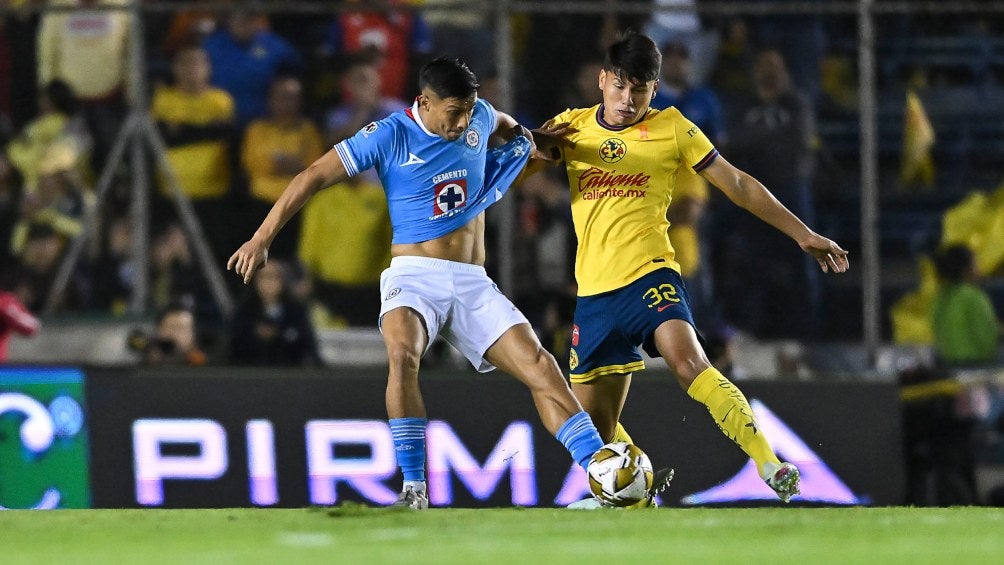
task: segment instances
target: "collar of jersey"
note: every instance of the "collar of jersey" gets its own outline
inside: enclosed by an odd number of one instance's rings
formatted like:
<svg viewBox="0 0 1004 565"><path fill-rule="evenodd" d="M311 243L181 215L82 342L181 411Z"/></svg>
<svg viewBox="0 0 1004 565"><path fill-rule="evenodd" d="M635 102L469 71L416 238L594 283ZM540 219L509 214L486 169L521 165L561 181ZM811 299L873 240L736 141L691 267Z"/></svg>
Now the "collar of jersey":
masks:
<svg viewBox="0 0 1004 565"><path fill-rule="evenodd" d="M432 137L437 137L437 134L435 134L429 130L426 127L421 119L419 112L419 106L418 99L417 96L409 112L407 112L410 117L416 122L423 132Z"/></svg>
<svg viewBox="0 0 1004 565"><path fill-rule="evenodd" d="M612 131L622 131L633 126L638 124L646 118L649 112L648 110L635 122L621 126L612 125L607 123L603 118L604 103L600 103L595 116L596 122L603 128Z"/></svg>

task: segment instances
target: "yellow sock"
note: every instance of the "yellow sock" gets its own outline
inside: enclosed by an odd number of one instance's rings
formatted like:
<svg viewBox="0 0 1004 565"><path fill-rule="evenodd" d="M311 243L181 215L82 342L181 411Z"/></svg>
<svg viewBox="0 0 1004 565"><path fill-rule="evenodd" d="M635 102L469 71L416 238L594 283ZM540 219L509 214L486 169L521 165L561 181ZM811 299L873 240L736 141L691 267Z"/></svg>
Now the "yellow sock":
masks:
<svg viewBox="0 0 1004 565"><path fill-rule="evenodd" d="M752 410L742 392L713 366L698 375L687 391L689 396L705 405L724 434L736 443L754 460L761 477L763 476L763 465L768 462L776 464L780 463L766 439L757 426Z"/></svg>
<svg viewBox="0 0 1004 565"><path fill-rule="evenodd" d="M629 434L626 431L622 424L618 421L616 425L614 433L611 442L625 442L633 445L633 441Z"/></svg>

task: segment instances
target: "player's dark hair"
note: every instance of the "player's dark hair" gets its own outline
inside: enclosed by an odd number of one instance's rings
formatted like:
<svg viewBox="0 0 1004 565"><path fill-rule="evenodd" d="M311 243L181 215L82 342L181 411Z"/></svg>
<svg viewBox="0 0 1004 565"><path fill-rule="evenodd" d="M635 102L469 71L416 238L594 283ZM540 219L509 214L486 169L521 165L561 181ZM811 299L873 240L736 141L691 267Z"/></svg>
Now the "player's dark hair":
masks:
<svg viewBox="0 0 1004 565"><path fill-rule="evenodd" d="M477 77L462 60L454 58L438 57L423 66L419 74L419 89L429 88L442 98L453 98L466 99L476 95L479 85Z"/></svg>
<svg viewBox="0 0 1004 565"><path fill-rule="evenodd" d="M934 257L934 264L937 274L942 280L953 283L956 283L964 281L974 261L974 255L971 249L967 246L963 244L954 244L939 250Z"/></svg>
<svg viewBox="0 0 1004 565"><path fill-rule="evenodd" d="M603 65L604 69L615 74L620 78L642 83L658 79L660 75L662 58L661 52L653 40L647 36L628 30L623 34L621 38L607 49Z"/></svg>

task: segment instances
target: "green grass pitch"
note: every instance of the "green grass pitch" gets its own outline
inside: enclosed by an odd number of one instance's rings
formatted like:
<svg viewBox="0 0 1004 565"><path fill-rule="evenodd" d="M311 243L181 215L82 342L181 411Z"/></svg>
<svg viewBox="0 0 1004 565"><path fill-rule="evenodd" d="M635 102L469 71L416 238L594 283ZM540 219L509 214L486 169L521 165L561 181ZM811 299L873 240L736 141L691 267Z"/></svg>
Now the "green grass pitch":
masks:
<svg viewBox="0 0 1004 565"><path fill-rule="evenodd" d="M0 511L0 564L99 564L118 563L171 564L430 563L543 563L547 565L597 563L753 563L818 565L822 563L1004 563L1004 508L716 508L582 511L559 509L435 509L419 512L346 506L332 508L284 509L121 510Z"/></svg>

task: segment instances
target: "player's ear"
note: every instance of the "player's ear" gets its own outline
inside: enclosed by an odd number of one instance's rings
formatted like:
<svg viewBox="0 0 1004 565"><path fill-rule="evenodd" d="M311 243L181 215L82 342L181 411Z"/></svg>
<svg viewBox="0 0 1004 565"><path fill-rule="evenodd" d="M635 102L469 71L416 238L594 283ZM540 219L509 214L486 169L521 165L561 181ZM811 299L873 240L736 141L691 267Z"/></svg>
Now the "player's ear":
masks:
<svg viewBox="0 0 1004 565"><path fill-rule="evenodd" d="M653 87L653 91L651 95L651 99L655 99L658 89L659 85L659 81L657 80L656 80Z"/></svg>

